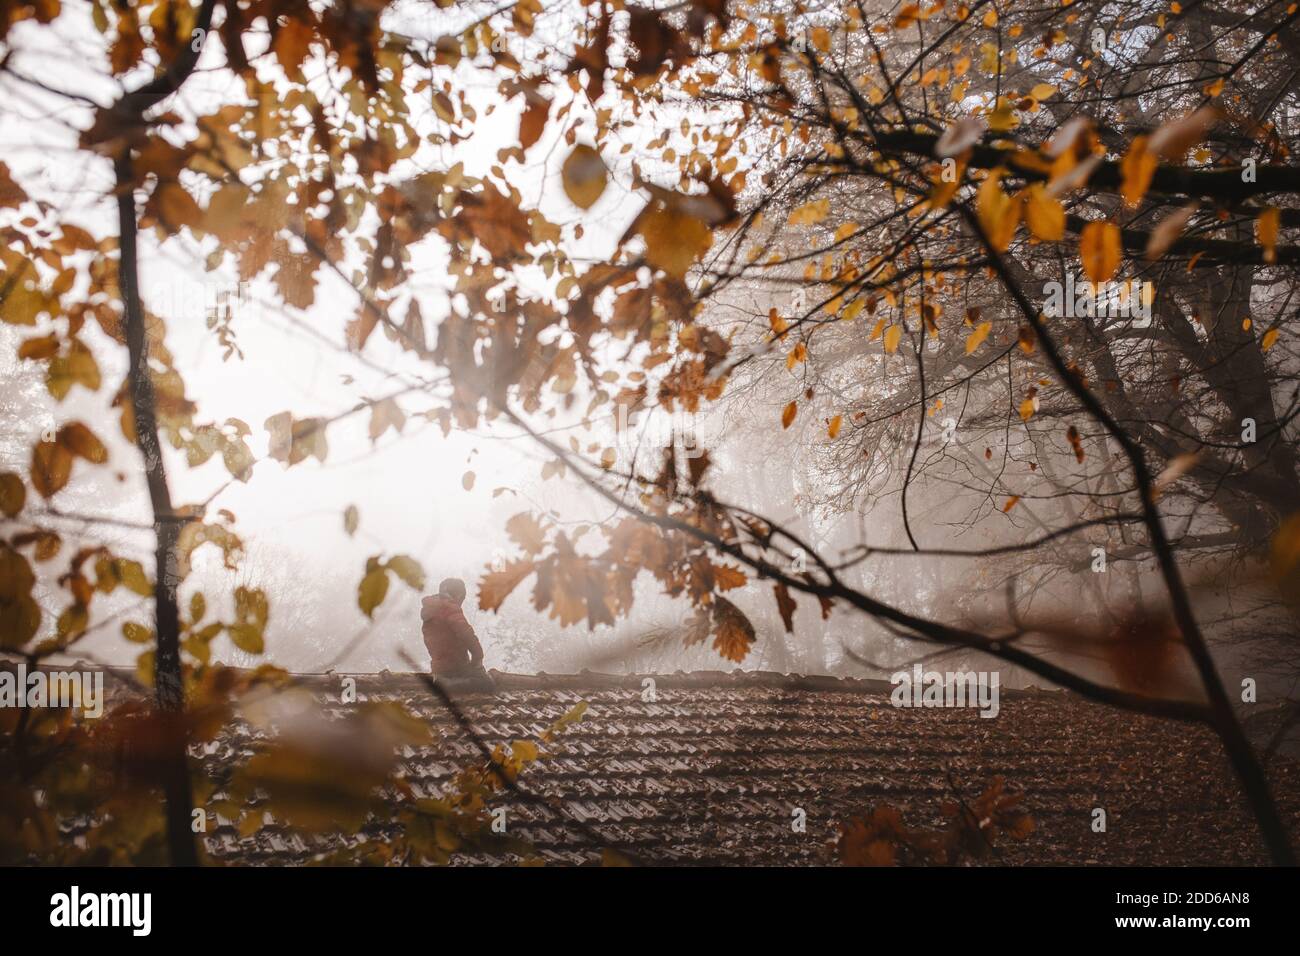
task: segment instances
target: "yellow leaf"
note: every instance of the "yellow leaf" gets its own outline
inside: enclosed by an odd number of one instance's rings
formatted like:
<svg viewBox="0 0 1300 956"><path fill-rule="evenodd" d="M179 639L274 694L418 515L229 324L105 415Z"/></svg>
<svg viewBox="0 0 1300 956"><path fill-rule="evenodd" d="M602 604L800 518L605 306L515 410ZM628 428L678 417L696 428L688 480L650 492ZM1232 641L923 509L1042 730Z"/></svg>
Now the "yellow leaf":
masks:
<svg viewBox="0 0 1300 956"><path fill-rule="evenodd" d="M1261 340L1261 350L1267 352L1275 343L1279 336L1279 330L1276 328L1271 328L1265 332Z"/></svg>
<svg viewBox="0 0 1300 956"><path fill-rule="evenodd" d="M970 334L967 338L965 346L966 354L972 354L985 340L991 332L991 322L986 321L979 324Z"/></svg>
<svg viewBox="0 0 1300 956"><path fill-rule="evenodd" d="M1261 212L1256 222L1256 238L1264 250L1264 262L1273 263L1276 259L1276 245L1280 221L1280 210L1275 207L1270 207Z"/></svg>
<svg viewBox="0 0 1300 956"><path fill-rule="evenodd" d="M1035 99L1041 101L1051 97L1057 93L1057 89L1050 84L1044 83L1040 83L1032 88L1030 95Z"/></svg>
<svg viewBox="0 0 1300 956"><path fill-rule="evenodd" d="M888 327L884 334L884 349L887 354L894 354L900 344L902 332L902 325L893 324Z"/></svg>
<svg viewBox="0 0 1300 956"><path fill-rule="evenodd" d="M1064 237L1065 215L1063 207L1058 200L1048 195L1043 184L1034 184L1028 189L1025 210L1025 220L1032 234L1040 240L1049 241L1059 241Z"/></svg>
<svg viewBox="0 0 1300 956"><path fill-rule="evenodd" d="M989 128L995 132L1007 132L1019 125L1020 121L1014 110L1012 102L1007 97L999 97L995 107L989 114L987 122Z"/></svg>
<svg viewBox="0 0 1300 956"><path fill-rule="evenodd" d="M999 252L1006 251L1013 237L1020 218L1020 201L1012 199L1005 194L1000 185L1003 170L997 170L990 174L980 188L977 195L977 215L981 225L993 249Z"/></svg>
<svg viewBox="0 0 1300 956"><path fill-rule="evenodd" d="M156 651L149 650L142 653L136 660L136 680L145 687L154 687Z"/></svg>
<svg viewBox="0 0 1300 956"><path fill-rule="evenodd" d="M828 215L830 208L830 199L821 199L806 203L795 209L790 215L788 221L790 225L814 225L822 221Z"/></svg>
<svg viewBox="0 0 1300 956"><path fill-rule="evenodd" d="M1080 255L1084 272L1093 283L1107 282L1117 271L1121 258L1121 233L1118 226L1110 222L1094 221L1087 224L1083 229L1080 236Z"/></svg>
<svg viewBox="0 0 1300 956"><path fill-rule="evenodd" d="M793 421L797 412L797 401L791 401L784 409L782 415L782 421L783 429L787 429Z"/></svg>
<svg viewBox="0 0 1300 956"><path fill-rule="evenodd" d="M389 585L389 580L386 570L381 567L369 571L363 578L358 587L358 604L361 610L369 617L373 618L373 612L383 601L388 591Z"/></svg>
<svg viewBox="0 0 1300 956"><path fill-rule="evenodd" d="M1158 163L1158 159L1155 153L1148 150L1148 141L1146 136L1137 136L1120 163L1121 181L1121 193L1127 206L1131 208L1136 207L1148 190Z"/></svg>
<svg viewBox="0 0 1300 956"><path fill-rule="evenodd" d="M712 245L712 232L702 220L688 214L663 208L655 208L644 213L640 219L639 232L646 242L647 250L646 257L649 262L674 278L684 278L690 267L704 255Z"/></svg>
<svg viewBox="0 0 1300 956"><path fill-rule="evenodd" d="M836 438L840 430L842 422L842 415L835 415L830 421L828 427L828 436L831 440Z"/></svg>
<svg viewBox="0 0 1300 956"><path fill-rule="evenodd" d="M1020 495L1014 495L1009 497L1002 509L1002 513L1007 513L1014 508L1020 499Z"/></svg>
<svg viewBox="0 0 1300 956"><path fill-rule="evenodd" d="M1035 402L1033 398L1026 398L1019 404L1019 412L1022 422L1027 422L1033 415L1035 411Z"/></svg>

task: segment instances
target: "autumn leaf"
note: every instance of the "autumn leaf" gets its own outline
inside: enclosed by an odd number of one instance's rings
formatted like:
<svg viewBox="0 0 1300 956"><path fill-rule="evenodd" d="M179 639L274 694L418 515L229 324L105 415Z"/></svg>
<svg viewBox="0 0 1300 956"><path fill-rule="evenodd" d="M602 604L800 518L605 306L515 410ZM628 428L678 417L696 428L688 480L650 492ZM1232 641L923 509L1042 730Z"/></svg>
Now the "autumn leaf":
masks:
<svg viewBox="0 0 1300 956"><path fill-rule="evenodd" d="M927 197L927 205L934 210L943 210L963 184L966 170L966 163L962 161L957 163L951 175L947 175L947 171L941 166L938 175L932 179L931 189Z"/></svg>
<svg viewBox="0 0 1300 956"><path fill-rule="evenodd" d="M399 554L388 560L386 566L411 588L418 591L424 589L426 577L423 569L419 562L407 555Z"/></svg>
<svg viewBox="0 0 1300 956"><path fill-rule="evenodd" d="M20 476L11 472L0 473L0 511L7 517L12 518L22 510L26 497L26 491L25 486Z"/></svg>
<svg viewBox="0 0 1300 956"><path fill-rule="evenodd" d="M1222 114L1221 110L1214 106L1204 106L1187 115L1162 124L1151 136L1147 147L1150 152L1170 161L1180 162L1190 148L1203 140L1208 132L1218 121Z"/></svg>
<svg viewBox="0 0 1300 956"><path fill-rule="evenodd" d="M509 563L499 571L491 571L481 578L479 584L479 598L478 605L480 610L496 612L507 597L536 567L533 560L517 560Z"/></svg>
<svg viewBox="0 0 1300 956"><path fill-rule="evenodd" d="M471 491L474 486L476 477L474 471L466 471L462 477L462 485L465 491Z"/></svg>
<svg viewBox="0 0 1300 956"><path fill-rule="evenodd" d="M755 640L755 632L747 617L733 604L724 597L714 596L713 619L714 648L723 658L739 663L743 662Z"/></svg>
<svg viewBox="0 0 1300 956"><path fill-rule="evenodd" d="M1095 285L1109 281L1118 269L1121 259L1121 235L1119 227L1113 223L1101 221L1093 221L1084 226L1080 235L1080 255L1084 272Z"/></svg>
<svg viewBox="0 0 1300 956"><path fill-rule="evenodd" d="M386 398L372 405L370 421L368 428L368 435L372 443L378 440L389 428L399 435L406 424L406 418L405 414L393 398Z"/></svg>
<svg viewBox="0 0 1300 956"><path fill-rule="evenodd" d="M990 173L978 190L976 198L976 210L980 224L994 251L1003 252L1008 248L1014 236L1020 218L1022 201L1008 196L1001 187L1000 182L1003 171L999 169Z"/></svg>
<svg viewBox="0 0 1300 956"><path fill-rule="evenodd" d="M1068 426L1066 437L1074 453L1078 463L1082 463L1086 457L1080 434L1078 430L1074 425Z"/></svg>
<svg viewBox="0 0 1300 956"><path fill-rule="evenodd" d="M791 424L795 419L797 411L797 400L788 403L784 409L781 418L783 429L788 429Z"/></svg>
<svg viewBox="0 0 1300 956"><path fill-rule="evenodd" d="M344 512L343 518L344 530L349 537L354 536L359 526L359 511L355 505L348 505Z"/></svg>
<svg viewBox="0 0 1300 956"><path fill-rule="evenodd" d="M1256 234L1257 240L1264 250L1264 262L1273 264L1276 260L1276 249L1280 220L1280 210L1276 207L1269 207L1260 213L1256 221Z"/></svg>
<svg viewBox="0 0 1300 956"><path fill-rule="evenodd" d="M584 144L576 145L562 166L562 182L565 193L574 204L584 210L594 205L604 191L608 178L608 171L599 153L591 147Z"/></svg>
<svg viewBox="0 0 1300 956"><path fill-rule="evenodd" d="M833 440L837 437L841 428L842 420L842 415L836 415L828 422L828 437Z"/></svg>
<svg viewBox="0 0 1300 956"><path fill-rule="evenodd" d="M511 540L517 544L530 555L539 555L545 546L545 531L538 519L528 512L520 512L511 517L505 524L505 529Z"/></svg>
<svg viewBox="0 0 1300 956"><path fill-rule="evenodd" d="M727 564L714 564L714 584L718 585L719 591L733 591L737 588L745 588L745 581L749 580L738 567L732 567Z"/></svg>
<svg viewBox="0 0 1300 956"><path fill-rule="evenodd" d="M107 461L108 457L107 449L88 427L79 422L72 422L60 429L56 436L56 441L63 446L72 454L80 457L92 463L101 464Z"/></svg>
<svg viewBox="0 0 1300 956"><path fill-rule="evenodd" d="M992 322L985 321L978 324L968 336L965 343L965 351L968 355L974 353L987 338L991 331L992 327Z"/></svg>
<svg viewBox="0 0 1300 956"><path fill-rule="evenodd" d="M797 607L797 603L789 593L788 589L783 582L776 582L773 587L779 613L787 633L793 634L793 615Z"/></svg>
<svg viewBox="0 0 1300 956"><path fill-rule="evenodd" d="M682 279L694 263L700 260L713 244L712 232L706 223L691 215L654 204L642 213L638 220L638 231L646 243L646 258L653 265L661 269L671 277Z"/></svg>
<svg viewBox="0 0 1300 956"><path fill-rule="evenodd" d="M363 613L373 619L373 612L383 601L388 593L389 585L389 579L386 570L381 567L376 567L368 572L362 579L358 587L358 604Z"/></svg>
<svg viewBox="0 0 1300 956"><path fill-rule="evenodd" d="M1164 216L1151 231L1144 255L1148 261L1154 261L1160 258L1182 234L1186 226L1199 207L1198 203L1192 202Z"/></svg>
<svg viewBox="0 0 1300 956"><path fill-rule="evenodd" d="M521 113L519 131L519 143L521 148L527 150L539 140L546 127L551 101L539 95L536 95L527 99L525 107ZM566 192L572 200L572 194L568 192L568 180L565 179ZM597 199L604 187L602 182L602 189L595 194ZM588 208L589 204L581 208Z"/></svg>
<svg viewBox="0 0 1300 956"><path fill-rule="evenodd" d="M1037 238L1044 241L1058 241L1063 238L1065 227L1065 215L1064 208L1058 200L1048 195L1043 184L1034 184L1028 188L1025 209L1025 221L1032 234Z"/></svg>
<svg viewBox="0 0 1300 956"><path fill-rule="evenodd" d="M23 646L34 636L40 624L42 613L31 593L36 579L27 559L7 544L0 542L0 648L15 649Z"/></svg>
<svg viewBox="0 0 1300 956"><path fill-rule="evenodd" d="M1148 150L1148 137L1139 135L1135 138L1120 163L1121 184L1120 191L1128 208L1135 208L1147 192L1157 167L1158 161L1156 154Z"/></svg>
<svg viewBox="0 0 1300 956"><path fill-rule="evenodd" d="M36 491L44 497L49 498L66 486L70 477L73 461L73 454L60 442L39 442L33 446L30 474L32 484Z"/></svg>
<svg viewBox="0 0 1300 956"><path fill-rule="evenodd" d="M884 333L883 340L883 347L886 354L895 354L900 344L903 330L902 326L898 324L891 324Z"/></svg>
<svg viewBox="0 0 1300 956"><path fill-rule="evenodd" d="M789 225L798 226L814 225L822 221L829 214L830 204L830 199L821 199L806 203L792 211L788 220Z"/></svg>
<svg viewBox="0 0 1300 956"><path fill-rule="evenodd" d="M1018 411L1022 422L1028 422L1034 414L1036 410L1036 403L1034 397L1027 397L1020 403Z"/></svg>

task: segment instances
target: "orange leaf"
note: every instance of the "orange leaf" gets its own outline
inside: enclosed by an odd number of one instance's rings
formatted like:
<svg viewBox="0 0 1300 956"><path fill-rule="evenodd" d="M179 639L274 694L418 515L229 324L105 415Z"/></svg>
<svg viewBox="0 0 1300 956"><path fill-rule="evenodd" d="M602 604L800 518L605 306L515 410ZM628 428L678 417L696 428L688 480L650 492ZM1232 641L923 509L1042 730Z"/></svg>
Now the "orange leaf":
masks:
<svg viewBox="0 0 1300 956"><path fill-rule="evenodd" d="M1020 220L1022 200L1008 197L1001 187L1000 182L1003 171L999 169L990 174L980 188L976 198L978 219L993 249L999 252L1005 251L1010 244Z"/></svg>
<svg viewBox="0 0 1300 956"><path fill-rule="evenodd" d="M1157 156L1148 150L1148 141L1146 136L1137 136L1120 163L1121 183L1121 193L1127 206L1131 208L1136 207L1148 190L1158 164Z"/></svg>
<svg viewBox="0 0 1300 956"><path fill-rule="evenodd" d="M1064 236L1065 220L1064 208L1058 200L1047 194L1045 187L1041 184L1034 184L1027 191L1027 199L1025 207L1025 220L1032 234L1040 240L1049 241L1059 241Z"/></svg>
<svg viewBox="0 0 1300 956"><path fill-rule="evenodd" d="M580 143L572 151L562 167L562 180L565 193L574 204L583 209L587 209L594 205L604 191L608 177L608 171L599 153L591 147Z"/></svg>
<svg viewBox="0 0 1300 956"><path fill-rule="evenodd" d="M1121 234L1118 226L1110 222L1094 221L1087 224L1083 229L1080 236L1080 255L1084 271L1092 282L1097 284L1108 281L1115 273L1121 261Z"/></svg>
<svg viewBox="0 0 1300 956"><path fill-rule="evenodd" d="M1273 263L1276 259L1276 245L1280 221L1280 210L1275 207L1269 207L1259 214L1256 223L1256 238L1264 250L1264 262Z"/></svg>
<svg viewBox="0 0 1300 956"><path fill-rule="evenodd" d="M985 322L981 323L971 332L966 341L965 346L965 350L968 355L976 351L989 335L992 327L991 322Z"/></svg>
<svg viewBox="0 0 1300 956"><path fill-rule="evenodd" d="M534 561L528 560L520 560L508 564L500 571L494 571L484 575L479 584L479 609L496 612L502 603L524 578L535 569Z"/></svg>
<svg viewBox="0 0 1300 956"><path fill-rule="evenodd" d="M902 330L902 326L895 324L889 326L884 335L884 349L887 354L895 354L901 341Z"/></svg>

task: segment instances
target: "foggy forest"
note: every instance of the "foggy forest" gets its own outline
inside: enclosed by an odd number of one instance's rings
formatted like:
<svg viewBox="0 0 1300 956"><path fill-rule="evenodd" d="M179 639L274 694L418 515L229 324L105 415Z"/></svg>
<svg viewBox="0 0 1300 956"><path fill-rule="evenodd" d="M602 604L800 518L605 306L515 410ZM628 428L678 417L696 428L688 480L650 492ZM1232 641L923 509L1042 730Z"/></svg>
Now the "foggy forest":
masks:
<svg viewBox="0 0 1300 956"><path fill-rule="evenodd" d="M1300 832L1300 244L1300 5L1246 0L882 0L5 0L0 7L0 857L3 865L873 865L1291 865Z"/></svg>

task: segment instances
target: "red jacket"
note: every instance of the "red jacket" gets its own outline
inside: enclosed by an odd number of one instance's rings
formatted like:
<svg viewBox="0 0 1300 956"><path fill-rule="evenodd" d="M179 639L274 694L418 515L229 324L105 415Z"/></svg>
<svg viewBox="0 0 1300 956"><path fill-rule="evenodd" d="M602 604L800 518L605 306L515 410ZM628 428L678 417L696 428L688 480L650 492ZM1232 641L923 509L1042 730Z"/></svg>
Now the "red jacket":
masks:
<svg viewBox="0 0 1300 956"><path fill-rule="evenodd" d="M448 673L463 667L468 663L481 664L483 657L483 651L471 626L466 619L459 605L446 597L437 595L423 598L421 613L423 639L431 659L431 669L433 673Z"/></svg>

